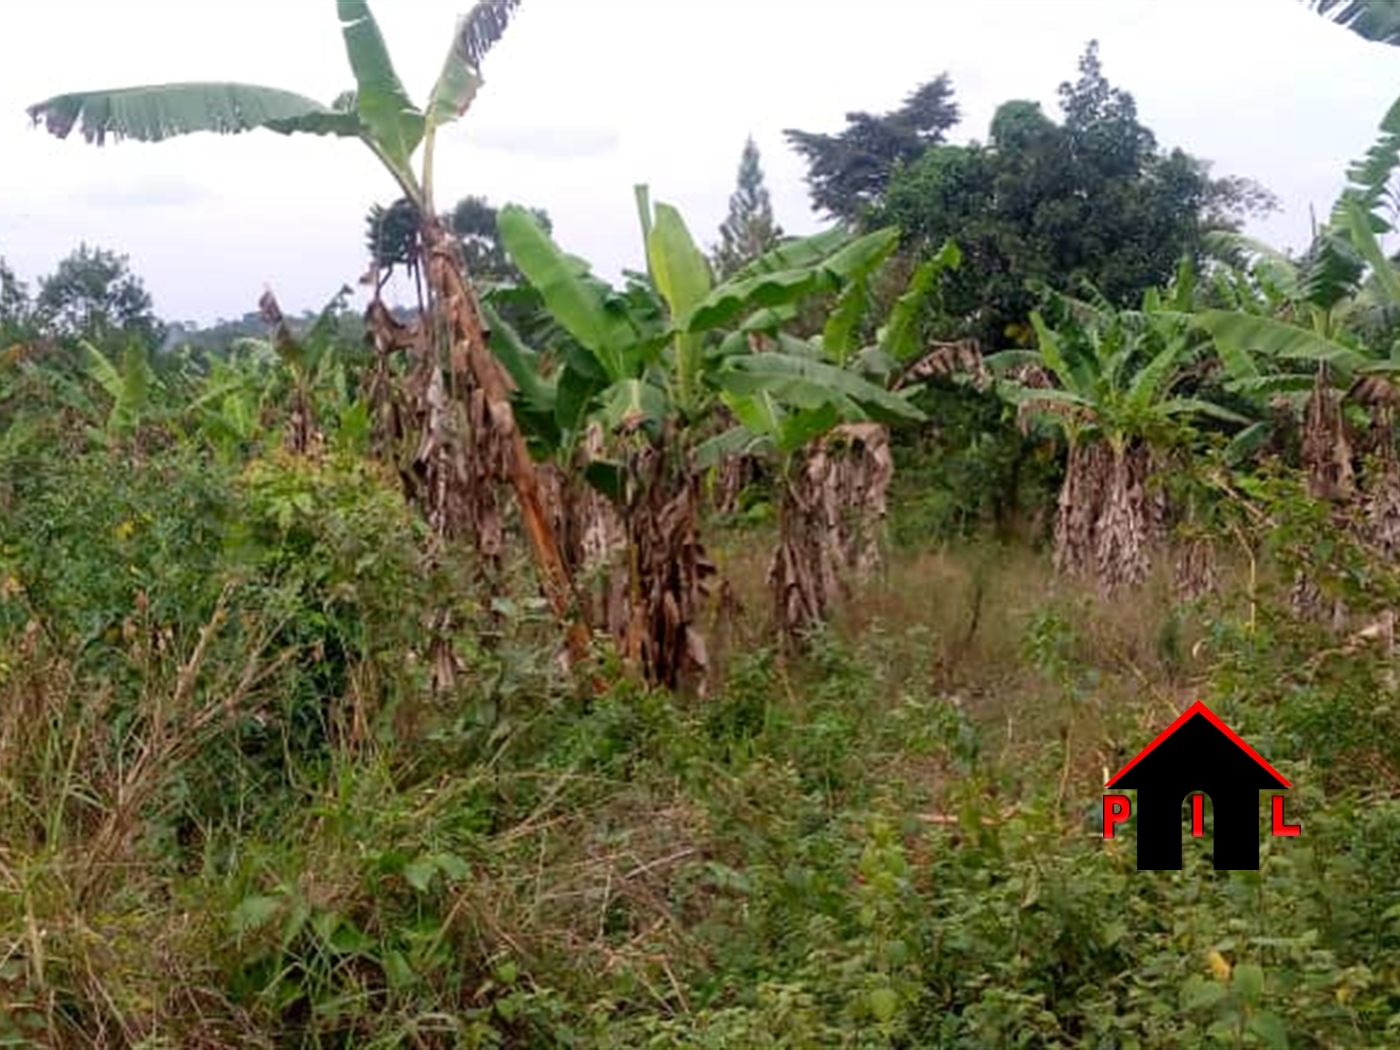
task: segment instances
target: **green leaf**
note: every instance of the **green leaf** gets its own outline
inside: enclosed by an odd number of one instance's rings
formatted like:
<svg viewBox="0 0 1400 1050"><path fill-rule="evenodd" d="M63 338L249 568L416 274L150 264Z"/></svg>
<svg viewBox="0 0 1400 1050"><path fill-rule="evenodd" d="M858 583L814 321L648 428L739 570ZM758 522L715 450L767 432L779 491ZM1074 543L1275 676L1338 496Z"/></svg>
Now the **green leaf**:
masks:
<svg viewBox="0 0 1400 1050"><path fill-rule="evenodd" d="M737 426L727 430L698 444L694 452L696 464L702 471L715 466L728 455L750 454L761 437L743 426Z"/></svg>
<svg viewBox="0 0 1400 1050"><path fill-rule="evenodd" d="M1234 966L1232 981L1232 989L1248 1003L1257 1004L1262 998L1264 987L1264 974L1262 968L1256 964L1248 963L1241 963Z"/></svg>
<svg viewBox="0 0 1400 1050"><path fill-rule="evenodd" d="M351 114L352 130L336 111L306 96L276 88L233 82L188 82L61 94L27 107L28 116L58 138L65 138L79 122L85 141L102 146L109 136L114 142L129 138L148 143L200 132L235 134L261 128L287 133L304 130L325 134L356 134L360 122Z"/></svg>
<svg viewBox="0 0 1400 1050"><path fill-rule="evenodd" d="M556 389L541 376L539 369L539 354L525 344L513 327L498 314L488 299L482 299L481 308L490 330L490 348L533 409L546 413L553 413L556 399Z"/></svg>
<svg viewBox="0 0 1400 1050"><path fill-rule="evenodd" d="M434 877L437 873L438 867L433 858L425 856L416 859L405 866L402 871L402 875L412 888L421 893L427 892L430 888Z"/></svg>
<svg viewBox="0 0 1400 1050"><path fill-rule="evenodd" d="M769 393L780 403L798 408L816 409L830 403L846 407L848 419L850 407L857 406L872 418L881 421L922 421L925 416L906 399L875 385L848 371L816 360L775 352L730 359L715 375L715 383L722 389L741 395Z"/></svg>
<svg viewBox="0 0 1400 1050"><path fill-rule="evenodd" d="M559 376L556 390L555 419L559 429L568 435L576 435L580 432L594 397L608 386L605 378L595 378L572 367L565 367Z"/></svg>
<svg viewBox="0 0 1400 1050"><path fill-rule="evenodd" d="M1274 1013L1265 1011L1255 1014L1249 1021L1248 1030L1262 1039L1267 1045L1275 1050L1287 1050L1288 1044L1287 1029L1282 1019Z"/></svg>
<svg viewBox="0 0 1400 1050"><path fill-rule="evenodd" d="M935 288L943 271L961 265L961 252L952 240L946 242L936 255L922 263L915 271L906 288L891 309L889 317L878 334L877 340L881 349L896 361L905 362L916 356L922 348L918 335L917 322L927 300Z"/></svg>
<svg viewBox="0 0 1400 1050"><path fill-rule="evenodd" d="M1182 1010L1191 1011L1209 1008L1219 1002L1225 996L1225 988L1218 982L1204 978L1198 974L1193 974L1184 981L1180 991L1180 1005Z"/></svg>
<svg viewBox="0 0 1400 1050"><path fill-rule="evenodd" d="M612 385L600 395L602 417L609 428L634 427L644 424L658 424L665 421L669 413L668 399L661 389L641 379L626 379Z"/></svg>
<svg viewBox="0 0 1400 1050"><path fill-rule="evenodd" d="M625 497L626 489L626 476L624 468L619 464L595 460L588 463L584 470L584 478L594 489L615 503L621 503Z"/></svg>
<svg viewBox="0 0 1400 1050"><path fill-rule="evenodd" d="M431 94L426 111L428 124L435 128L460 118L466 112L483 82L480 68L483 57L503 35L513 14L519 8L520 0L480 0L468 13L457 20L451 45Z"/></svg>
<svg viewBox="0 0 1400 1050"><path fill-rule="evenodd" d="M240 935L255 931L268 923L280 909L282 902L281 897L255 895L243 899L231 914L231 926L234 932Z"/></svg>
<svg viewBox="0 0 1400 1050"><path fill-rule="evenodd" d="M391 949L384 955L383 962L384 974L390 988L396 991L401 991L414 983L416 977L410 964L402 952L396 949Z"/></svg>
<svg viewBox="0 0 1400 1050"><path fill-rule="evenodd" d="M822 340L823 353L828 359L843 366L855 350L855 332L870 306L870 299L866 282L856 281L849 284L839 297L824 326Z"/></svg>
<svg viewBox="0 0 1400 1050"><path fill-rule="evenodd" d="M1322 337L1307 329L1270 318L1228 311L1210 310L1199 315L1198 322L1214 339L1217 346L1231 347L1247 353L1254 352L1277 358L1325 362L1344 372L1351 372L1367 363L1366 357L1354 349Z"/></svg>
<svg viewBox="0 0 1400 1050"><path fill-rule="evenodd" d="M802 409L786 414L782 419L778 429L777 446L780 453L789 454L804 448L811 442L829 433L842 422L840 411L833 401L813 409Z"/></svg>
<svg viewBox="0 0 1400 1050"><path fill-rule="evenodd" d="M1354 198L1346 198L1343 206L1346 225L1353 243L1371 269L1377 285L1383 293L1385 305L1392 307L1400 307L1400 277L1394 265L1383 252L1373 230L1371 216L1363 210L1360 203Z"/></svg>
<svg viewBox="0 0 1400 1050"><path fill-rule="evenodd" d="M1037 337L1037 345L1042 365L1050 370L1059 380L1063 386L1081 395L1087 393L1090 384L1088 378L1081 370L1071 368L1063 350L1058 334L1049 328L1038 311L1032 311L1031 322Z"/></svg>
<svg viewBox="0 0 1400 1050"><path fill-rule="evenodd" d="M411 159L423 137L425 129L425 117L409 97L395 71L383 37L366 0L336 0L347 56L356 80L356 98L357 110L368 131L368 137L398 175L406 175L412 183Z"/></svg>
<svg viewBox="0 0 1400 1050"><path fill-rule="evenodd" d="M683 413L693 412L699 370L702 360L702 344L699 337L684 331L684 322L710 291L712 281L708 263L696 246L679 212L670 205L657 203L646 246L649 265L653 280L669 309L673 324L677 325L675 371L677 399Z"/></svg>
<svg viewBox="0 0 1400 1050"><path fill-rule="evenodd" d="M87 358L89 375L99 383L107 394L117 403L121 401L124 389L124 383L121 373L105 354L86 340L81 339L77 342Z"/></svg>
<svg viewBox="0 0 1400 1050"><path fill-rule="evenodd" d="M760 309L747 316L739 328L743 332L771 334L798 318L800 311L796 303Z"/></svg>
<svg viewBox="0 0 1400 1050"><path fill-rule="evenodd" d="M612 289L589 275L579 273L577 263L561 251L528 209L513 204L503 207L498 216L498 230L502 244L524 276L540 294L554 319L594 356L611 380L617 381L630 376L625 351L637 341L637 334L624 315L608 307Z"/></svg>
<svg viewBox="0 0 1400 1050"><path fill-rule="evenodd" d="M747 264L731 276L731 280L744 280L764 274L792 270L800 270L814 267L852 241L852 235L840 226L804 238L787 240Z"/></svg>
<svg viewBox="0 0 1400 1050"><path fill-rule="evenodd" d="M656 203L654 222L647 238L647 257L657 289L665 300L676 323L680 325L710 292L712 282L708 262L696 246L679 212L670 204Z"/></svg>
<svg viewBox="0 0 1400 1050"><path fill-rule="evenodd" d="M816 270L804 269L761 274L747 279L731 279L713 290L692 312L686 325L686 332L695 333L726 326L742 316L764 307L776 307L798 302L818 289L821 276Z"/></svg>
<svg viewBox="0 0 1400 1050"><path fill-rule="evenodd" d="M782 424L783 412L771 393L761 390L744 395L726 391L721 394L721 399L748 432L776 441Z"/></svg>
<svg viewBox="0 0 1400 1050"><path fill-rule="evenodd" d="M898 1009L899 1003L898 995L892 988L886 987L871 989L867 996L868 1004L872 1014L879 1023L887 1023L893 1018Z"/></svg>
<svg viewBox="0 0 1400 1050"><path fill-rule="evenodd" d="M1158 407L1158 411L1165 415L1193 414L1206 416L1225 422L1247 425L1253 422L1246 417L1203 399L1183 397L1164 401Z"/></svg>
<svg viewBox="0 0 1400 1050"><path fill-rule="evenodd" d="M822 264L822 269L842 281L859 280L868 276L893 253L899 244L900 232L899 227L886 227L860 237L838 251Z"/></svg>

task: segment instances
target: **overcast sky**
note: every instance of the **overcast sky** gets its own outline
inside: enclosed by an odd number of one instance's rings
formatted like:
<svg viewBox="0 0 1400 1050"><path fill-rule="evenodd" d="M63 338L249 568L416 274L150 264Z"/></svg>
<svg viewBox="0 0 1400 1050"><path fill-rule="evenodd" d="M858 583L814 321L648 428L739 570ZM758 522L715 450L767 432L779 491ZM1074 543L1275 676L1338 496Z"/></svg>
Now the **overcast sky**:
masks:
<svg viewBox="0 0 1400 1050"><path fill-rule="evenodd" d="M1369 44L1311 13L1297 0L575 0L526 0L504 39L485 60L486 85L471 112L439 141L436 194L444 207L468 192L547 208L559 242L609 277L641 261L632 186L647 181L655 198L679 205L698 240L708 245L723 218L744 138L751 132L759 145L779 222L792 233L816 230L798 159L785 145L782 128L839 131L845 111L893 109L915 85L947 70L964 114L953 140L984 139L995 107L1009 98L1035 99L1058 118L1056 86L1071 78L1086 41L1097 37L1107 78L1134 93L1141 117L1163 143L1214 161L1216 173L1256 177L1280 196L1285 210L1252 230L1281 247L1300 247L1308 238L1310 205L1322 216L1339 190L1346 163L1365 152L1400 85L1400 50ZM82 240L128 254L165 318L207 321L251 311L266 283L291 311L317 307L364 270L364 215L369 203L393 199L393 184L363 147L350 141L284 137L266 132L92 148L76 134L63 142L28 124L26 105L63 91L184 80L240 80L289 88L326 101L351 84L332 0L43 0L10 0L0 41L0 254L31 283ZM373 6L408 91L422 100L439 68L456 15L471 0L377 0Z"/></svg>

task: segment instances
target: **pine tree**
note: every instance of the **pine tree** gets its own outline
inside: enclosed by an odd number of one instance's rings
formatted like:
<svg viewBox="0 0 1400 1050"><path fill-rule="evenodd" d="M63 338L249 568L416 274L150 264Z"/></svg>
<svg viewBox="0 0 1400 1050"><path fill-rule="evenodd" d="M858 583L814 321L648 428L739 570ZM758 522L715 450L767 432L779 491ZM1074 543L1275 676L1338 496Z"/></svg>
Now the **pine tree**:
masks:
<svg viewBox="0 0 1400 1050"><path fill-rule="evenodd" d="M721 241L714 251L713 260L720 277L726 277L776 245L784 232L775 224L770 198L764 182L758 149L751 135L746 141L738 174L736 192L730 197L728 217L720 227Z"/></svg>

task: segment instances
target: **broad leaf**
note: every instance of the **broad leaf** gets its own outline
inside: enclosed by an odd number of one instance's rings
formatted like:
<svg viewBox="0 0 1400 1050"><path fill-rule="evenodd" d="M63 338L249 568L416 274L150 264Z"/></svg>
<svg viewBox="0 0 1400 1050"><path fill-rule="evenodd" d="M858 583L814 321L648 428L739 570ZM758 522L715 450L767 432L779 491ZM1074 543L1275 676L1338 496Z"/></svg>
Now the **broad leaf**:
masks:
<svg viewBox="0 0 1400 1050"><path fill-rule="evenodd" d="M1395 266L1384 254L1374 232L1372 218L1363 208L1359 200L1353 197L1346 197L1341 205L1346 228L1354 245L1371 269L1377 285L1383 294L1386 307L1400 307L1400 279Z"/></svg>
<svg viewBox="0 0 1400 1050"><path fill-rule="evenodd" d="M501 243L530 284L539 292L550 312L562 327L594 355L613 381L630 377L625 351L636 342L637 334L623 313L608 308L610 289L600 281L580 273L576 262L559 249L527 208L508 204L498 214L498 229Z"/></svg>
<svg viewBox="0 0 1400 1050"><path fill-rule="evenodd" d="M732 428L702 442L695 447L694 456L696 466L703 470L717 466L726 456L752 454L764 439L750 432L747 427L740 426Z"/></svg>
<svg viewBox="0 0 1400 1050"><path fill-rule="evenodd" d="M805 447L813 441L829 433L843 421L837 404L829 402L816 408L799 410L785 414L781 421L776 442L779 452L790 455Z"/></svg>
<svg viewBox="0 0 1400 1050"><path fill-rule="evenodd" d="M1006 350L987 355L983 359L984 364L990 371L1001 372L1023 367L1042 366L1044 361L1040 353L1030 350Z"/></svg>
<svg viewBox="0 0 1400 1050"><path fill-rule="evenodd" d="M867 283L861 279L850 283L840 295L824 326L822 338L823 353L830 360L843 366L857 348L856 330L871 306Z"/></svg>
<svg viewBox="0 0 1400 1050"><path fill-rule="evenodd" d="M818 287L819 272L809 269L768 273L741 280L730 280L713 290L691 314L685 330L694 333L726 326L748 313L766 307L780 307L797 302L809 295Z"/></svg>
<svg viewBox="0 0 1400 1050"><path fill-rule="evenodd" d="M685 414L693 411L702 351L701 336L684 332L684 322L710 291L711 277L708 263L695 244L679 212L670 205L658 203L646 245L650 270L657 289L667 303L673 324L679 329L675 342L676 358L675 377L679 407Z"/></svg>
<svg viewBox="0 0 1400 1050"><path fill-rule="evenodd" d="M1307 0L1308 7L1332 21L1347 28L1367 40L1400 47L1400 8L1391 0Z"/></svg>
<svg viewBox="0 0 1400 1050"><path fill-rule="evenodd" d="M66 93L29 106L27 112L31 119L59 138L65 138L78 124L86 141L102 146L110 135L114 142L127 138L150 143L199 132L234 134L262 128L283 132L306 131L327 134L357 134L358 118L336 111L308 97L282 89L232 82L190 82Z"/></svg>
<svg viewBox="0 0 1400 1050"><path fill-rule="evenodd" d="M538 353L526 345L512 326L497 313L489 301L483 299L480 304L490 329L490 347L531 407L541 412L553 413L556 397L555 389L540 376Z"/></svg>
<svg viewBox="0 0 1400 1050"><path fill-rule="evenodd" d="M1366 363L1367 359L1357 351L1321 336L1308 329L1265 317L1218 310L1204 311L1198 318L1199 325L1210 333L1218 346L1232 347L1244 352L1254 352L1277 358L1325 362L1345 372L1354 371Z"/></svg>
<svg viewBox="0 0 1400 1050"><path fill-rule="evenodd" d="M857 406L873 419L885 422L902 420L923 421L924 415L905 398L879 387L848 371L816 360L776 352L733 358L715 374L714 381L723 390L742 395L772 394L779 403L797 408L815 409L830 402L849 407Z"/></svg>
<svg viewBox="0 0 1400 1050"><path fill-rule="evenodd" d="M851 242L853 236L839 226L805 238L788 240L765 253L743 267L731 276L731 280L744 280L764 274L808 268L817 265Z"/></svg>
<svg viewBox="0 0 1400 1050"><path fill-rule="evenodd" d="M654 222L647 237L647 257L657 289L666 301L674 320L679 326L710 292L712 282L708 263L695 244L679 212L671 205L656 203Z"/></svg>
<svg viewBox="0 0 1400 1050"><path fill-rule="evenodd" d="M640 379L625 379L613 385L600 395L602 417L609 429L627 428L631 429L644 424L655 425L665 421L669 413L669 403L664 391L657 387Z"/></svg>
<svg viewBox="0 0 1400 1050"><path fill-rule="evenodd" d="M368 131L369 139L399 176L407 174L412 182L410 161L423 137L425 126L424 115L411 100L395 72L386 44L366 0L336 0L348 59L356 80L356 100L358 112Z"/></svg>
<svg viewBox="0 0 1400 1050"><path fill-rule="evenodd" d="M899 244L900 230L896 227L886 227L860 237L838 251L822 264L822 269L842 281L858 280L869 275L892 254Z"/></svg>
<svg viewBox="0 0 1400 1050"><path fill-rule="evenodd" d="M481 62L485 55L503 35L513 13L519 8L520 0L481 0L468 13L457 20L450 49L430 96L425 115L430 127L440 127L464 115L483 82L480 70Z"/></svg>
<svg viewBox="0 0 1400 1050"><path fill-rule="evenodd" d="M1252 421L1246 417L1203 399L1182 397L1164 401L1157 408L1164 415L1202 415L1225 422L1243 425L1249 425Z"/></svg>
<svg viewBox="0 0 1400 1050"><path fill-rule="evenodd" d="M936 255L920 264L912 276L905 290L892 307L888 319L878 334L878 344L883 351L896 361L908 361L918 354L922 348L918 335L917 321L930 295L937 286L938 280L944 270L958 267L961 262L961 253L955 242L948 240Z"/></svg>
<svg viewBox="0 0 1400 1050"><path fill-rule="evenodd" d="M742 332L771 334L797 318L800 313L799 305L793 303L760 309L747 316L740 327Z"/></svg>
<svg viewBox="0 0 1400 1050"><path fill-rule="evenodd" d="M634 188L634 195L640 222L644 249L649 244L652 227L652 207L650 199L649 187L644 184L636 184Z"/></svg>

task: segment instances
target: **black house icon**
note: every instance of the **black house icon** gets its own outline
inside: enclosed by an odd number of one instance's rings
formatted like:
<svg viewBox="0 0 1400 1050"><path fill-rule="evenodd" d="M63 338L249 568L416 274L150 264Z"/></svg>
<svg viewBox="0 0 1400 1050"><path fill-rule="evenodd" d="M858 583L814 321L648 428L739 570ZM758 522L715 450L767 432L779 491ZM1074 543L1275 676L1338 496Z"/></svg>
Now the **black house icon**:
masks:
<svg viewBox="0 0 1400 1050"><path fill-rule="evenodd" d="M1106 783L1106 787L1137 790L1137 857L1139 870L1181 870L1183 799L1196 791L1209 796L1214 812L1214 863L1216 870L1259 869L1259 791L1287 789L1291 784L1201 702L1196 702Z"/></svg>

